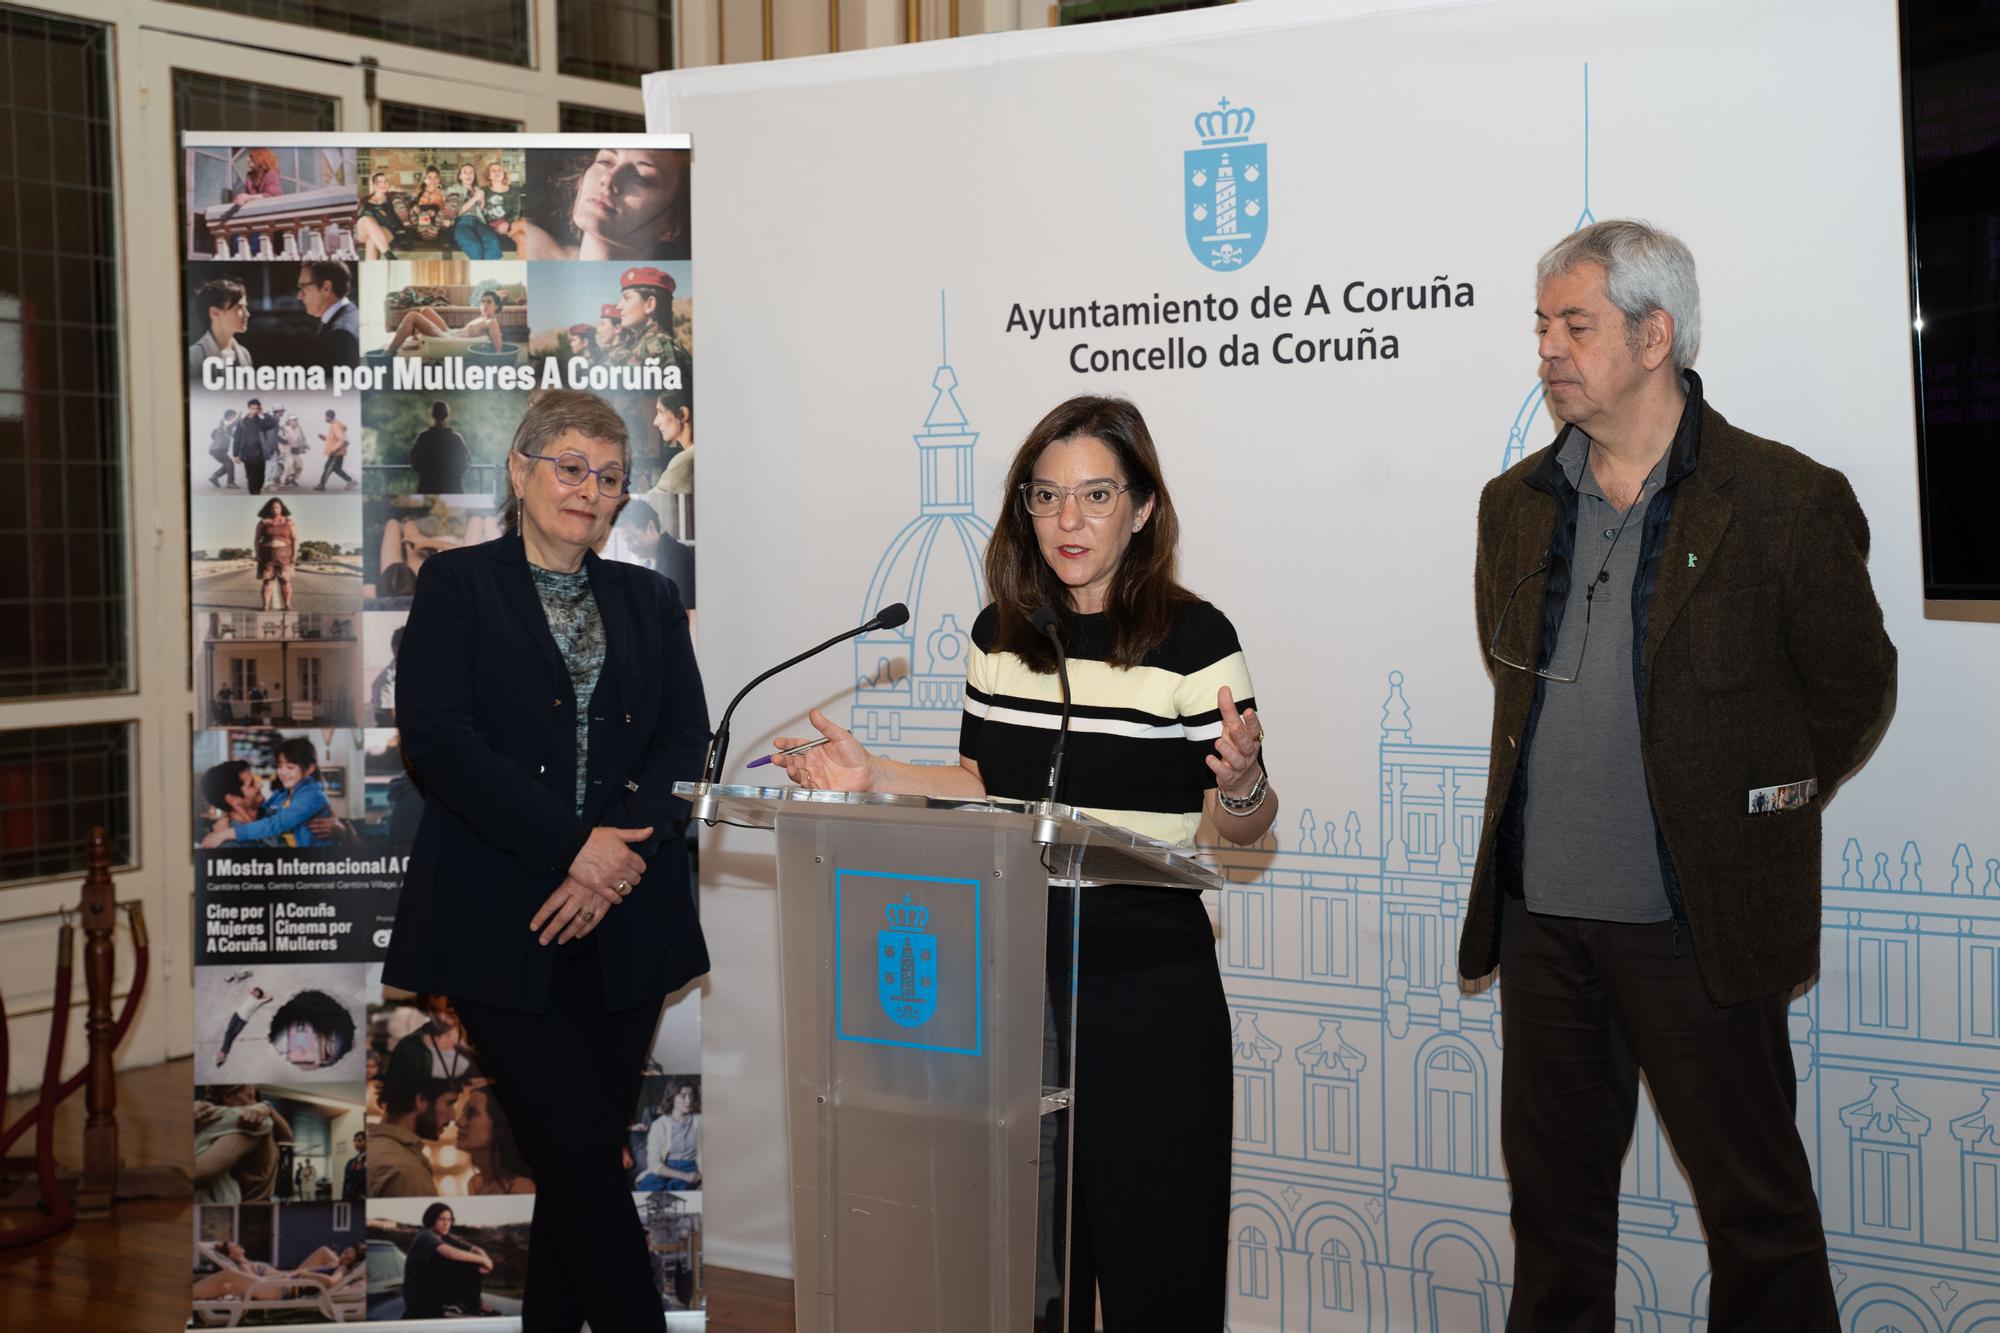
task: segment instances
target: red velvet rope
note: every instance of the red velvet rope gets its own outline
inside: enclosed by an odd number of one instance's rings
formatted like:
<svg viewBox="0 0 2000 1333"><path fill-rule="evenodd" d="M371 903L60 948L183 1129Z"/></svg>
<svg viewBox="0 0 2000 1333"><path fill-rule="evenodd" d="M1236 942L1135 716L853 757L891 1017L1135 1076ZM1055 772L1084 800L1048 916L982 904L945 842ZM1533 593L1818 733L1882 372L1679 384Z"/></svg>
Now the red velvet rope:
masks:
<svg viewBox="0 0 2000 1333"><path fill-rule="evenodd" d="M43 1206L50 1214L38 1223L21 1227L0 1228L0 1248L25 1245L65 1229L75 1221L74 1207L59 1185L54 1154L54 1112L61 1095L50 1095L59 1085L73 986L73 926L63 925L55 981L55 998L41 1094L32 1113L0 1139L0 1153L32 1119L37 1129L35 1163ZM5 1012L0 1012L0 1029L5 1027Z"/></svg>
<svg viewBox="0 0 2000 1333"><path fill-rule="evenodd" d="M150 944L135 939L133 975L125 1002L113 1028L112 1041L114 1048L121 1043L135 1018L149 972ZM59 1065L45 1077L41 1099L47 1102L50 1111L81 1088L87 1079L88 1064L52 1089L49 1081L59 1069ZM35 1107L23 1113L13 1126L0 1128L0 1155L4 1153L37 1118L41 1110L41 1101ZM0 1071L7 1069L9 1051L4 999L0 999Z"/></svg>

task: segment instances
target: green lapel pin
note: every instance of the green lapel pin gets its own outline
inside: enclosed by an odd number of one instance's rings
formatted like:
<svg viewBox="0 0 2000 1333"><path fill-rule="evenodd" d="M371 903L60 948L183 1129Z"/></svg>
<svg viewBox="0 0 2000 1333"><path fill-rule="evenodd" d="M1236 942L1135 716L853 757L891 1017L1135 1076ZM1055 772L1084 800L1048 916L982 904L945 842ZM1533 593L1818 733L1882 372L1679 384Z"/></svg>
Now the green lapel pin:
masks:
<svg viewBox="0 0 2000 1333"><path fill-rule="evenodd" d="M1687 567L1692 569L1696 567L1697 559L1694 553L1690 552L1687 555Z"/></svg>

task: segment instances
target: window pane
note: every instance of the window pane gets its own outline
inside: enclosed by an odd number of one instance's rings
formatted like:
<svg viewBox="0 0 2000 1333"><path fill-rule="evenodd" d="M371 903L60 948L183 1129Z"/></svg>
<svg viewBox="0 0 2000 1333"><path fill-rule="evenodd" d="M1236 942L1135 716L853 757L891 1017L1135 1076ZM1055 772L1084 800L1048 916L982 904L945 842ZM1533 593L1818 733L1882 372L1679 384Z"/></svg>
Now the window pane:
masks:
<svg viewBox="0 0 2000 1333"><path fill-rule="evenodd" d="M559 72L637 86L644 74L673 67L671 4L666 0L566 0L558 6Z"/></svg>
<svg viewBox="0 0 2000 1333"><path fill-rule="evenodd" d="M643 114L616 111L592 106L564 103L560 110L560 130L564 133L644 133L647 128Z"/></svg>
<svg viewBox="0 0 2000 1333"><path fill-rule="evenodd" d="M120 406L122 368L115 302L117 285L107 29L0 7L0 142L11 148L0 156L0 339L0 494L0 545L9 573L0 583L0 698L114 692L130 685ZM0 809L12 810L12 800L0 793Z"/></svg>
<svg viewBox="0 0 2000 1333"><path fill-rule="evenodd" d="M180 0L195 6L263 19L390 41L445 53L523 66L530 65L530 12L527 0Z"/></svg>
<svg viewBox="0 0 2000 1333"><path fill-rule="evenodd" d="M179 70L172 75L176 133L210 131L254 133L333 132L340 128L340 103L338 98ZM235 147L196 148L178 155L177 198L217 203L227 202L247 174L250 145L240 143ZM272 150L286 194L340 184L353 187L353 180L336 177L341 155L317 148L284 148ZM186 230L184 253L211 253L215 248L197 210L189 210L181 223ZM329 176L329 163L336 165L335 175Z"/></svg>
<svg viewBox="0 0 2000 1333"><path fill-rule="evenodd" d="M339 129L339 99L290 89L176 70L173 78L176 124L178 132L206 131L283 132L332 132ZM294 154L308 150L281 150Z"/></svg>
<svg viewBox="0 0 2000 1333"><path fill-rule="evenodd" d="M381 106L381 131L387 133L515 133L522 130L520 121L385 101Z"/></svg>
<svg viewBox="0 0 2000 1333"><path fill-rule="evenodd" d="M121 867L132 863L132 757L134 728L129 722L0 731L0 881L55 877L84 871L85 839L91 826L102 826L110 833L113 864Z"/></svg>

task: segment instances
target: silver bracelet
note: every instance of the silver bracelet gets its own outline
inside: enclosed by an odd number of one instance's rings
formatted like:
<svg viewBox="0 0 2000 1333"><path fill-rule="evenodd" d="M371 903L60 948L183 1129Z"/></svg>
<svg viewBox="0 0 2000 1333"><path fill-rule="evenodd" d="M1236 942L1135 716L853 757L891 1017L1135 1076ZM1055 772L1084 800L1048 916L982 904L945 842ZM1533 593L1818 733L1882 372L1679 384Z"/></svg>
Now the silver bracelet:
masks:
<svg viewBox="0 0 2000 1333"><path fill-rule="evenodd" d="M1232 797L1217 787L1218 802L1226 812L1238 817L1245 817L1253 814L1261 807L1268 793L1268 773L1260 767L1259 776L1249 794L1243 797Z"/></svg>

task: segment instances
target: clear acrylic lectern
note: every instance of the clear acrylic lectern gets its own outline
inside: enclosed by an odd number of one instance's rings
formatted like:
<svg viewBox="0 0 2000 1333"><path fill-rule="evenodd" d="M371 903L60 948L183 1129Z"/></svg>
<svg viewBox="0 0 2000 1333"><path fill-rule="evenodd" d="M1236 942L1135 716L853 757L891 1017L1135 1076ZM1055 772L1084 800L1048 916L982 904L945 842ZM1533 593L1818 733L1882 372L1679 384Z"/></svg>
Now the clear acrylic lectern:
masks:
<svg viewBox="0 0 2000 1333"><path fill-rule="evenodd" d="M1139 884L1177 892L1221 887L1219 878L1188 851L1141 837L1061 805L678 783L703 817L777 832L787 1105L791 1151L797 1328L803 1333L1024 1333L1062 1329L1068 1253L1067 1194L1077 895L1099 884Z"/></svg>

